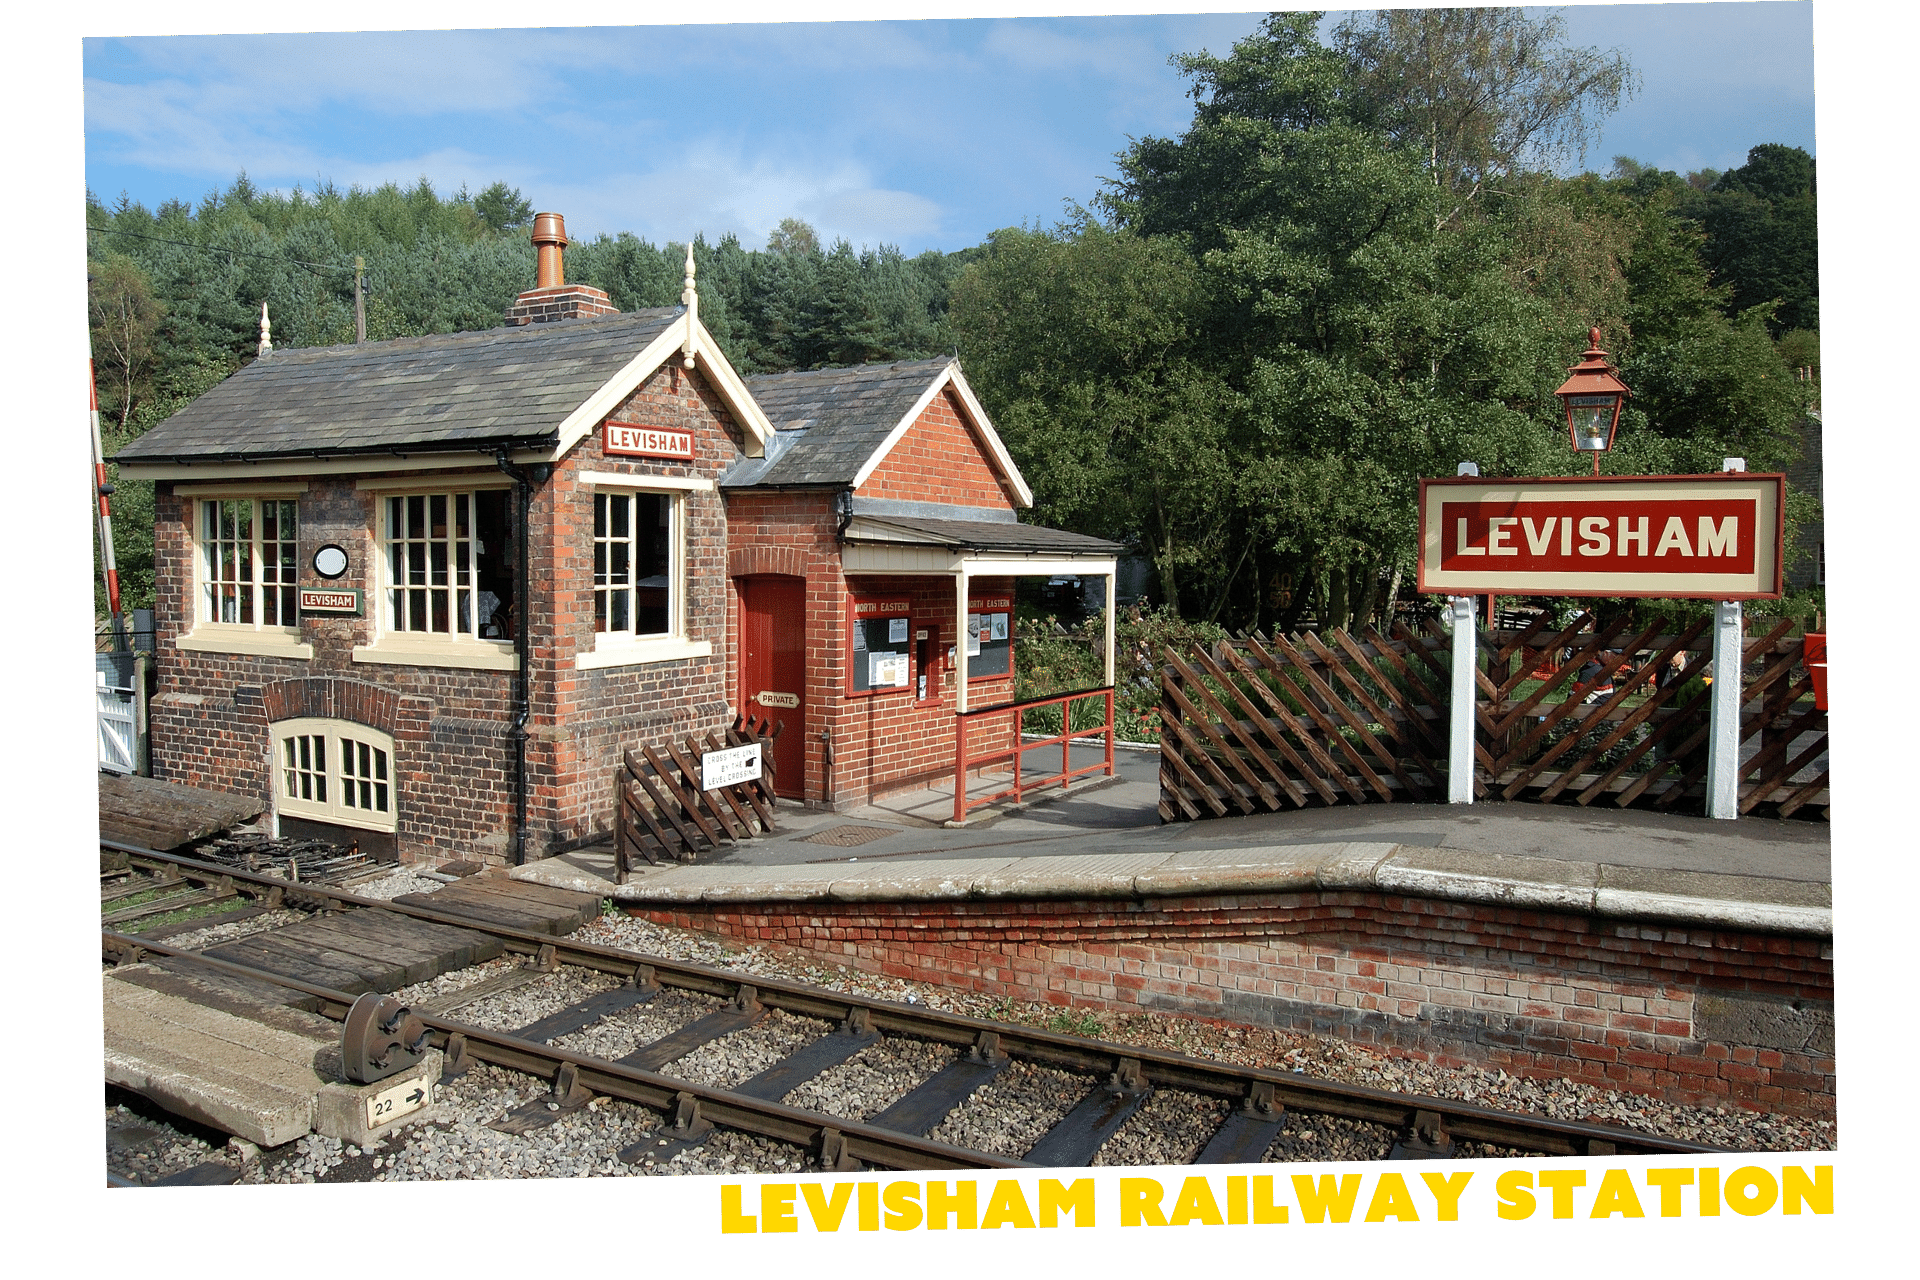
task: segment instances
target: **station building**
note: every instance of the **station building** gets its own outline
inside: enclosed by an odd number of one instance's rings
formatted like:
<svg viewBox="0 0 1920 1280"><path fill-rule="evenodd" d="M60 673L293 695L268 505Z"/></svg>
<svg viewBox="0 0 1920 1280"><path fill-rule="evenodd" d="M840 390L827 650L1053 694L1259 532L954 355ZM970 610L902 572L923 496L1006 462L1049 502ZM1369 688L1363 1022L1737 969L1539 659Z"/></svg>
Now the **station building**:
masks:
<svg viewBox="0 0 1920 1280"><path fill-rule="evenodd" d="M842 808L954 777L958 718L1014 698L1015 576L1100 576L1108 585L1109 652L1113 578L1119 544L1017 521L1033 495L953 359L754 376L746 384L775 429L762 456L737 461L719 481L728 506L728 570L739 596L740 700L766 715L793 714L806 733L781 737L776 782L782 795ZM967 744L970 757L1013 747L1014 717L1008 713L980 723Z"/></svg>
<svg viewBox="0 0 1920 1280"><path fill-rule="evenodd" d="M604 291L565 283L561 219L543 213L534 224L540 276L494 330L273 353L263 324L262 356L118 453L121 475L155 481L156 668L150 731L155 776L269 800L280 834L323 836L402 860L524 861L605 838L612 820L611 775L623 748L723 729L745 712L780 722L775 782L783 796L840 808L952 774L956 716L1012 697L1013 575L1103 574L1111 587L1116 545L1017 522L1031 494L953 360L740 378L700 320L691 253L680 307L618 313Z"/></svg>

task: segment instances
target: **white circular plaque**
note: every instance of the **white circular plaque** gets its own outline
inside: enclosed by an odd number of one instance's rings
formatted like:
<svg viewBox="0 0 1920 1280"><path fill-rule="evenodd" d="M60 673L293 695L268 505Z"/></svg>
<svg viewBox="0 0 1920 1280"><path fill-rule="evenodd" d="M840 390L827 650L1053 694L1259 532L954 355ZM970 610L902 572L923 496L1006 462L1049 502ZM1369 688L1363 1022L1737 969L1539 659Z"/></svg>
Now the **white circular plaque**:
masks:
<svg viewBox="0 0 1920 1280"><path fill-rule="evenodd" d="M312 564L316 573L325 578L333 579L342 575L348 567L349 561L346 551L338 545L329 544L319 548L314 554Z"/></svg>

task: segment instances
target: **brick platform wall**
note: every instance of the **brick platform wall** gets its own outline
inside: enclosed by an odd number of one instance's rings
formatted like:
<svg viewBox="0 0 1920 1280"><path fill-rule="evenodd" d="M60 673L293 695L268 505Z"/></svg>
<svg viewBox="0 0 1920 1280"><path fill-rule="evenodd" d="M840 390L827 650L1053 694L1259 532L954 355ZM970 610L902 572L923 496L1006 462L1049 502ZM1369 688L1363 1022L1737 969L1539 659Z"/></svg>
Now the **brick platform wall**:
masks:
<svg viewBox="0 0 1920 1280"><path fill-rule="evenodd" d="M1690 1103L1721 1103L1826 1117L1834 1110L1831 946L1823 939L1708 930L1389 895L1327 892L1113 901L1047 901L725 905L631 910L657 922L814 955L870 973L1046 1003L1173 1013L1343 1037L1398 1055L1453 1065L1470 1063L1526 1076L1574 1079Z"/></svg>

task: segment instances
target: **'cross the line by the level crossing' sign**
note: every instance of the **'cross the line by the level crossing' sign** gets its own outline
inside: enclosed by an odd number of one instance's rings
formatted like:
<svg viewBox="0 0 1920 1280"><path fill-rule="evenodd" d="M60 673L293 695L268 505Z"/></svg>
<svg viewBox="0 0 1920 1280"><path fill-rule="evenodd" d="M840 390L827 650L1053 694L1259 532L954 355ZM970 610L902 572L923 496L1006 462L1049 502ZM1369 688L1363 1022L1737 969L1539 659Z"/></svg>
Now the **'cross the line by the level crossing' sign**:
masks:
<svg viewBox="0 0 1920 1280"><path fill-rule="evenodd" d="M1427 593L1692 598L1724 600L1777 598L1781 595L1783 475L1732 472L1698 476L1488 479L1468 477L1420 480L1421 553L1418 589Z"/></svg>
<svg viewBox="0 0 1920 1280"><path fill-rule="evenodd" d="M703 753L701 757L701 784L704 791L760 779L762 775L762 745L756 742L748 745Z"/></svg>

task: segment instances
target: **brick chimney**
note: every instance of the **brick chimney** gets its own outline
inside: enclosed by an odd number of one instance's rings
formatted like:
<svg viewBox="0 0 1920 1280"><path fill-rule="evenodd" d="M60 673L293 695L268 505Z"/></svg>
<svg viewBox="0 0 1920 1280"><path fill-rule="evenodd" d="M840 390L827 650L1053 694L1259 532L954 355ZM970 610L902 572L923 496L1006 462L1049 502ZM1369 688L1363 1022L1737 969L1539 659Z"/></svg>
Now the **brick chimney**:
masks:
<svg viewBox="0 0 1920 1280"><path fill-rule="evenodd" d="M565 285L563 251L568 243L562 215L544 211L536 215L531 236L537 255L536 288L520 294L506 313L506 324L513 326L567 319L603 316L619 314L607 293L589 285Z"/></svg>

